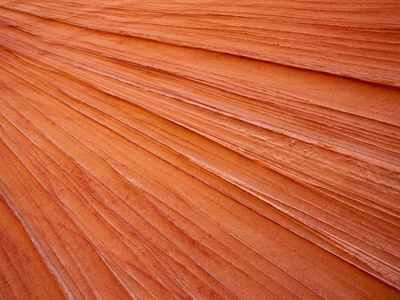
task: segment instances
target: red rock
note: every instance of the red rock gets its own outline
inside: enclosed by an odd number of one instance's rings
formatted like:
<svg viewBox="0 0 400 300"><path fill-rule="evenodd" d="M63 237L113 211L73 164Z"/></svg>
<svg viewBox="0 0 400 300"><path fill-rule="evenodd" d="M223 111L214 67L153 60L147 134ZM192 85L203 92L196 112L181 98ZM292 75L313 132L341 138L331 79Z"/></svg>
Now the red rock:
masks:
<svg viewBox="0 0 400 300"><path fill-rule="evenodd" d="M357 1L350 3L291 1L247 1L243 4L214 1L91 2L42 1L0 1L0 186L1 198L0 299L25 298L144 298L343 299L398 299L400 295L400 131L399 52L400 7L397 1Z"/></svg>

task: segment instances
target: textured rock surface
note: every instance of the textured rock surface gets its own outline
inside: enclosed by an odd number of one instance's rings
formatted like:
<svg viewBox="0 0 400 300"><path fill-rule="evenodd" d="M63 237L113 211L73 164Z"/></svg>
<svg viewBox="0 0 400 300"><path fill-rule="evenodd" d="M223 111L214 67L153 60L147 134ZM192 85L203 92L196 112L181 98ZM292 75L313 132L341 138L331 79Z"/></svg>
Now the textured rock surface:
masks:
<svg viewBox="0 0 400 300"><path fill-rule="evenodd" d="M0 295L0 299L119 298L149 298L338 299L399 299L400 284L400 1L242 1L148 1L0 1Z"/></svg>

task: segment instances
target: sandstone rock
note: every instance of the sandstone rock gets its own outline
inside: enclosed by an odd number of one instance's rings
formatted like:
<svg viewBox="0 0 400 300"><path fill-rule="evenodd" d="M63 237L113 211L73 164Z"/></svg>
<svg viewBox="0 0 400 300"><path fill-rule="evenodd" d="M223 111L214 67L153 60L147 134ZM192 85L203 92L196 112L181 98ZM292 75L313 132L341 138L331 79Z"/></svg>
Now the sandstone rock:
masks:
<svg viewBox="0 0 400 300"><path fill-rule="evenodd" d="M304 299L398 299L400 295L400 4L396 1L355 1L343 3L327 1L247 1L237 4L224 1L18 1L0 1L0 206L1 210L0 295L2 299L116 298L173 299L179 298Z"/></svg>

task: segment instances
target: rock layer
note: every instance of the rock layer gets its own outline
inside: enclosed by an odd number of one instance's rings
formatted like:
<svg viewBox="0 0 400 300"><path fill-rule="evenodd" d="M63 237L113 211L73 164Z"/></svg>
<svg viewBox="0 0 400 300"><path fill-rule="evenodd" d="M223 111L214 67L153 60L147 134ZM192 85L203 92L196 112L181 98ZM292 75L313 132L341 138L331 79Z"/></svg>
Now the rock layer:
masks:
<svg viewBox="0 0 400 300"><path fill-rule="evenodd" d="M397 1L310 2L306 1L247 1L244 5L222 1L106 1L42 1L0 1L0 138L1 246L1 298L107 298L135 298L348 299L397 299L400 295L400 90L400 6Z"/></svg>

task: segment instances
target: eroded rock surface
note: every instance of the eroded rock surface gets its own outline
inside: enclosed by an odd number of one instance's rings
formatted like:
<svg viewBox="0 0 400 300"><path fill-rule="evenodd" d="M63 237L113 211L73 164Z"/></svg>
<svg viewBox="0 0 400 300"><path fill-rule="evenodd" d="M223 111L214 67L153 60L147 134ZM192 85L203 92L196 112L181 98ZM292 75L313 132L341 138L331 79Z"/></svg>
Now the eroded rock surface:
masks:
<svg viewBox="0 0 400 300"><path fill-rule="evenodd" d="M311 2L307 1L229 1L20 1L0 1L0 271L0 299L54 299L65 298L224 299L399 299L400 284L400 1Z"/></svg>

